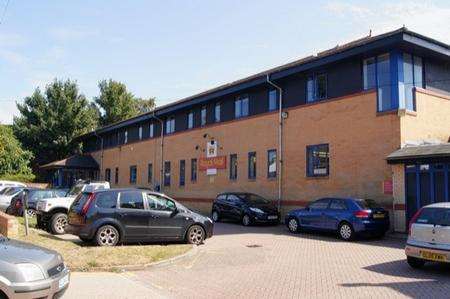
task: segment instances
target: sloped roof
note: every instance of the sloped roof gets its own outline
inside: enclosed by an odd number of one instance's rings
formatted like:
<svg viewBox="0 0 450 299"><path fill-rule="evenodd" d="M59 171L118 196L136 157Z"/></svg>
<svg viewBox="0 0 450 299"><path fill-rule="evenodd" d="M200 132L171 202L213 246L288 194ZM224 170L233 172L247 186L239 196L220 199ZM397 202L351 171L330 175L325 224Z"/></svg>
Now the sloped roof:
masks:
<svg viewBox="0 0 450 299"><path fill-rule="evenodd" d="M87 169L98 170L99 166L95 159L90 155L81 155L77 154L79 155L74 155L62 160L51 162L51 163L40 166L41 169L56 169L60 168L79 169Z"/></svg>
<svg viewBox="0 0 450 299"><path fill-rule="evenodd" d="M412 146L407 146L396 151L387 156L387 160L389 164L403 163L407 161L424 159L437 158L450 158L450 143L445 143L441 144L426 145Z"/></svg>

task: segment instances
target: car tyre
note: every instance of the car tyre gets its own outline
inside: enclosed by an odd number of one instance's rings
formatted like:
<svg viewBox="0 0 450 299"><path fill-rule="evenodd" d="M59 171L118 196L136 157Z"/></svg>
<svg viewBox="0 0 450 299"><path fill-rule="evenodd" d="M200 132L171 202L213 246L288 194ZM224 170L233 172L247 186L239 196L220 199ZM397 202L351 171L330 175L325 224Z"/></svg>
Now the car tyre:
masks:
<svg viewBox="0 0 450 299"><path fill-rule="evenodd" d="M242 225L245 226L250 226L251 224L251 219L249 215L248 214L244 214L244 216L242 218Z"/></svg>
<svg viewBox="0 0 450 299"><path fill-rule="evenodd" d="M212 212L211 218L212 217L213 222L219 222L220 220L220 215L218 211L214 210Z"/></svg>
<svg viewBox="0 0 450 299"><path fill-rule="evenodd" d="M113 246L117 245L120 239L120 235L118 231L114 226L110 225L104 225L98 229L95 238L95 242L97 246Z"/></svg>
<svg viewBox="0 0 450 299"><path fill-rule="evenodd" d="M79 236L79 238L82 242L89 243L93 240L88 238L82 237Z"/></svg>
<svg viewBox="0 0 450 299"><path fill-rule="evenodd" d="M298 232L300 227L299 222L296 218L292 217L291 219L290 217L287 223L287 226L290 232L292 233L296 233Z"/></svg>
<svg viewBox="0 0 450 299"><path fill-rule="evenodd" d="M50 222L50 230L52 234L57 235L61 235L65 233L65 227L68 223L68 218L66 214L62 213L57 213L53 215Z"/></svg>
<svg viewBox="0 0 450 299"><path fill-rule="evenodd" d="M28 209L26 210L27 212L28 217L35 217L36 215L36 210L32 209Z"/></svg>
<svg viewBox="0 0 450 299"><path fill-rule="evenodd" d="M347 222L344 222L340 224L338 230L338 234L341 239L345 241L349 241L354 239L354 235L355 235L352 225Z"/></svg>
<svg viewBox="0 0 450 299"><path fill-rule="evenodd" d="M201 245L205 239L205 230L199 225L192 225L188 230L187 234L186 235L186 239L187 243L195 245Z"/></svg>
<svg viewBox="0 0 450 299"><path fill-rule="evenodd" d="M411 268L417 269L421 268L425 265L425 261L414 257L408 256L407 258L407 262Z"/></svg>

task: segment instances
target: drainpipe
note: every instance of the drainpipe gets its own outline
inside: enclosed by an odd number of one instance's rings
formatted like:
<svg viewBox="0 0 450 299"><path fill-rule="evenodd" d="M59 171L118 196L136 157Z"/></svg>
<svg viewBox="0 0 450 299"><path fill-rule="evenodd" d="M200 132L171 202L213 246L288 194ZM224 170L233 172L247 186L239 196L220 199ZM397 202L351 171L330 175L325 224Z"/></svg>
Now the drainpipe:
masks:
<svg viewBox="0 0 450 299"><path fill-rule="evenodd" d="M270 80L270 74L267 74L266 79L267 83L274 87L278 92L279 98L279 110L278 137L278 154L277 152L279 170L278 177L278 211L281 212L282 187L283 160L282 152L283 154L282 131L283 122L282 113L282 102L283 92L282 88Z"/></svg>
<svg viewBox="0 0 450 299"><path fill-rule="evenodd" d="M155 111L152 112L154 113L150 116L152 117L158 121L159 121L161 128L161 156L160 175L160 192L163 193L164 179L164 150L163 152L164 146L164 121L155 115Z"/></svg>
<svg viewBox="0 0 450 299"><path fill-rule="evenodd" d="M94 135L98 138L100 138L101 144L101 153L100 166L99 175L99 179L101 179L102 175L103 164L104 152L104 141L102 136L98 135L96 131L94 131Z"/></svg>

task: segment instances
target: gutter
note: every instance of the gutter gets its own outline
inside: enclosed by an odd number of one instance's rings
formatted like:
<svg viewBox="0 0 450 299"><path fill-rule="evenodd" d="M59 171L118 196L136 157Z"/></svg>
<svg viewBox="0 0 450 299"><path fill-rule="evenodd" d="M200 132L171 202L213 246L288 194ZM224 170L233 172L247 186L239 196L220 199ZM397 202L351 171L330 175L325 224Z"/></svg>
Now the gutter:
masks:
<svg viewBox="0 0 450 299"><path fill-rule="evenodd" d="M282 189L282 184L283 162L283 145L282 141L283 127L282 106L283 92L282 88L270 80L270 74L267 74L266 78L266 82L272 86L278 91L279 101L279 110L278 133L278 150L277 157L279 169L278 174L278 201L277 205L278 207L278 211L281 212Z"/></svg>
<svg viewBox="0 0 450 299"><path fill-rule="evenodd" d="M156 116L155 111L154 109L153 112L150 116L150 117L155 119L158 121L159 121L161 128L161 133L160 131L161 137L161 152L160 171L160 188L159 192L163 193L164 179L164 121L158 117ZM152 182L153 187L154 189L154 182Z"/></svg>

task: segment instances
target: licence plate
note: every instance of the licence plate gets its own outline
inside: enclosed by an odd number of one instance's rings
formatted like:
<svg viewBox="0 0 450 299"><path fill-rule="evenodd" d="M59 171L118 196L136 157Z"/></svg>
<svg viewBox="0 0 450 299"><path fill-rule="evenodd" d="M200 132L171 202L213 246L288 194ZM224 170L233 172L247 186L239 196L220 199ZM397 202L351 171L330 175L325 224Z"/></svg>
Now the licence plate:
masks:
<svg viewBox="0 0 450 299"><path fill-rule="evenodd" d="M59 290L63 289L69 282L69 276L67 273L67 275L60 279L59 282Z"/></svg>
<svg viewBox="0 0 450 299"><path fill-rule="evenodd" d="M268 216L268 219L271 220L278 219L278 216Z"/></svg>
<svg viewBox="0 0 450 299"><path fill-rule="evenodd" d="M446 255L427 251L420 251L420 253L421 257L425 259L434 261L443 262L447 261L447 259Z"/></svg>
<svg viewBox="0 0 450 299"><path fill-rule="evenodd" d="M374 214L373 217L374 218L378 219L383 218L386 216L383 214Z"/></svg>

